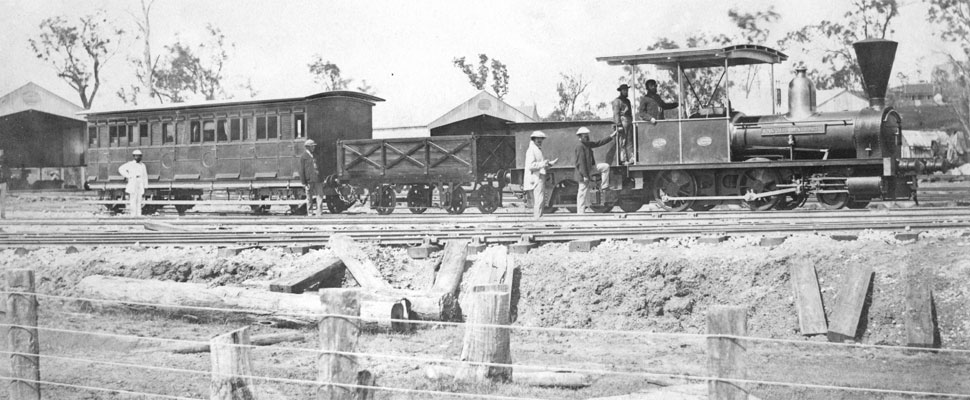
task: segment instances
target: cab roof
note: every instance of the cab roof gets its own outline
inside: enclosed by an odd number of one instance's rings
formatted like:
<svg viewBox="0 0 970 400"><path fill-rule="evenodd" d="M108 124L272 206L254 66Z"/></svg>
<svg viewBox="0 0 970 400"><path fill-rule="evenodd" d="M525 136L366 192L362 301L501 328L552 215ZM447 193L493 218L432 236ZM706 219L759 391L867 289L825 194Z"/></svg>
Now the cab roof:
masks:
<svg viewBox="0 0 970 400"><path fill-rule="evenodd" d="M597 57L596 60L605 62L611 65L628 65L651 64L662 68L675 69L679 63L683 69L723 67L726 60L729 67L742 65L773 64L782 62L788 59L787 55L779 51L762 45L746 44L712 48L694 48L659 50L616 56Z"/></svg>

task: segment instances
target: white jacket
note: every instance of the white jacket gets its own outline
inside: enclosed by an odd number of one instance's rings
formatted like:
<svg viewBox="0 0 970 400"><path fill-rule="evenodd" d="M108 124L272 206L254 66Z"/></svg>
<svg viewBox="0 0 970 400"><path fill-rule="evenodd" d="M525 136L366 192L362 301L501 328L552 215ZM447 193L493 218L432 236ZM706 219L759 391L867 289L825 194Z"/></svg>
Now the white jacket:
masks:
<svg viewBox="0 0 970 400"><path fill-rule="evenodd" d="M523 183L523 190L531 190L539 185L544 184L546 172L547 161L544 157L540 148L534 142L530 140L529 148L526 153L525 162L525 173Z"/></svg>
<svg viewBox="0 0 970 400"><path fill-rule="evenodd" d="M119 167L119 173L127 179L126 192L131 195L143 195L148 185L148 178L147 169L144 163L140 163L132 160Z"/></svg>

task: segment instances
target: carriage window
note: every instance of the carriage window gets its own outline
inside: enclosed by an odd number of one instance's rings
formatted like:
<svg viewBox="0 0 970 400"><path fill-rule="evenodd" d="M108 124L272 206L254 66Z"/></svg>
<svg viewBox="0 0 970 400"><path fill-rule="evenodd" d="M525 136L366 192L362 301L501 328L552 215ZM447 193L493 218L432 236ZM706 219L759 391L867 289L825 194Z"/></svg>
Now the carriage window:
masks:
<svg viewBox="0 0 970 400"><path fill-rule="evenodd" d="M230 141L236 141L240 140L240 119L230 119Z"/></svg>
<svg viewBox="0 0 970 400"><path fill-rule="evenodd" d="M267 138L272 139L277 138L278 132L278 116L268 116L267 119Z"/></svg>
<svg viewBox="0 0 970 400"><path fill-rule="evenodd" d="M126 146L134 144L134 125L127 125L122 128L125 136L122 140L122 146Z"/></svg>
<svg viewBox="0 0 970 400"><path fill-rule="evenodd" d="M117 127L118 133L118 147L126 147L128 144L128 140L130 133L127 125L122 125Z"/></svg>
<svg viewBox="0 0 970 400"><path fill-rule="evenodd" d="M262 139L266 139L266 117L256 117L256 139L258 140Z"/></svg>
<svg viewBox="0 0 970 400"><path fill-rule="evenodd" d="M245 141L250 139L250 119L248 118L243 118L242 121L242 125L241 140Z"/></svg>
<svg viewBox="0 0 970 400"><path fill-rule="evenodd" d="M190 143L197 143L201 142L202 138L201 133L201 123L198 121L190 121Z"/></svg>
<svg viewBox="0 0 970 400"><path fill-rule="evenodd" d="M306 137L305 126L305 118L304 114L295 114L294 119L294 134L296 138L302 138Z"/></svg>
<svg viewBox="0 0 970 400"><path fill-rule="evenodd" d="M139 144L142 146L147 146L151 145L149 134L149 129L147 124L139 124L139 137L140 139Z"/></svg>
<svg viewBox="0 0 970 400"><path fill-rule="evenodd" d="M203 122L202 135L203 142L211 142L215 141L215 124L213 120Z"/></svg>
<svg viewBox="0 0 970 400"><path fill-rule="evenodd" d="M110 126L109 129L109 147L118 147L118 137L119 135L118 130L119 126Z"/></svg>
<svg viewBox="0 0 970 400"><path fill-rule="evenodd" d="M174 126L170 123L162 123L162 136L163 144L175 143L176 139Z"/></svg>
<svg viewBox="0 0 970 400"><path fill-rule="evenodd" d="M88 143L89 147L98 147L98 132L97 127L89 127L88 130L88 137L89 135Z"/></svg>
<svg viewBox="0 0 970 400"><path fill-rule="evenodd" d="M227 121L223 119L217 121L217 125L216 140L220 142L224 142L229 140L227 132Z"/></svg>

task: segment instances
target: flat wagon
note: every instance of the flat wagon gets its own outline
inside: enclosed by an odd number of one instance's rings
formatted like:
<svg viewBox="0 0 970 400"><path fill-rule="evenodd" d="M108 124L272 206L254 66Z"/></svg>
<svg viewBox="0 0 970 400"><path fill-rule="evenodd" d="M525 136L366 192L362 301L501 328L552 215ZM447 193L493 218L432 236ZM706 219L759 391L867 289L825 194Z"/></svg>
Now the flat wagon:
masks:
<svg viewBox="0 0 970 400"><path fill-rule="evenodd" d="M510 166L514 165L515 137L503 135L464 135L448 136L365 140L343 140L338 142L338 177L341 183L368 190L372 208L383 214L391 214L399 201L403 201L412 213L422 213L432 207L440 207L453 214L460 214L470 205L477 206L482 213L491 213L502 205L501 192L507 183L505 177ZM398 192L406 194L404 198L398 198ZM435 193L439 201L434 203Z"/></svg>

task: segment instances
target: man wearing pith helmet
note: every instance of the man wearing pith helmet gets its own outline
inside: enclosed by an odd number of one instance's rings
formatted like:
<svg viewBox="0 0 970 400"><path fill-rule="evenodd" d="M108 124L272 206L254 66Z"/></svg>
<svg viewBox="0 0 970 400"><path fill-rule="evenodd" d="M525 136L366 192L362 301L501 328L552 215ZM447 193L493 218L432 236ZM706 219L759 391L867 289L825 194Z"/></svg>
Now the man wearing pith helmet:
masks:
<svg viewBox="0 0 970 400"><path fill-rule="evenodd" d="M307 214L309 214L313 204L313 199L316 198L316 216L322 215L322 210L324 195L324 189L322 180L320 179L316 159L313 154L316 147L315 141L311 139L307 139L304 144L305 150L300 159L300 178L306 192L306 200Z"/></svg>
<svg viewBox="0 0 970 400"><path fill-rule="evenodd" d="M591 190L592 179L594 170L601 175L601 188L604 189L608 188L610 167L608 163L596 163L593 153L593 149L604 145L611 142L617 135L617 131L614 130L611 135L596 141L590 141L590 130L586 127L581 127L576 131L579 142L575 148L575 178L578 183L577 200L577 213L581 214L585 213L588 206L588 199L587 197Z"/></svg>
<svg viewBox="0 0 970 400"><path fill-rule="evenodd" d="M538 219L541 215L546 201L545 195L546 191L547 168L553 165L558 160L546 160L541 150L542 142L548 137L541 131L534 131L530 136L530 142L525 159L525 174L523 182L523 189L527 191L532 190L533 196L534 218Z"/></svg>
<svg viewBox="0 0 970 400"><path fill-rule="evenodd" d="M142 152L137 149L132 152L133 160L126 163L119 167L119 174L125 178L127 182L125 190L129 197L129 213L134 216L141 216L143 197L148 185L148 177L146 165L141 162L142 158Z"/></svg>

